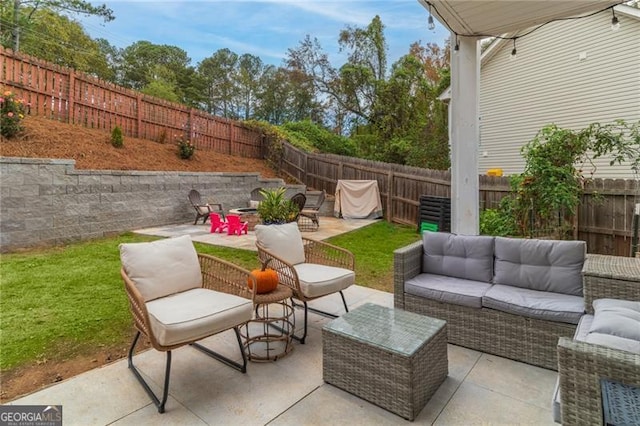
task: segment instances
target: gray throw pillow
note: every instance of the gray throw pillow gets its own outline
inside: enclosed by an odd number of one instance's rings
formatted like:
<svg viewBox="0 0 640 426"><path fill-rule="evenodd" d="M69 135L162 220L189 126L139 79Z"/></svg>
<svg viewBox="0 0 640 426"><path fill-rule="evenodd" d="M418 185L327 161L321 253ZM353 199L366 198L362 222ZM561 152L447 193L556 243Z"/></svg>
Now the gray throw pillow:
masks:
<svg viewBox="0 0 640 426"><path fill-rule="evenodd" d="M594 318L589 331L591 333L598 333L626 338L640 342L640 302L612 299L598 299L593 302L594 310Z"/></svg>

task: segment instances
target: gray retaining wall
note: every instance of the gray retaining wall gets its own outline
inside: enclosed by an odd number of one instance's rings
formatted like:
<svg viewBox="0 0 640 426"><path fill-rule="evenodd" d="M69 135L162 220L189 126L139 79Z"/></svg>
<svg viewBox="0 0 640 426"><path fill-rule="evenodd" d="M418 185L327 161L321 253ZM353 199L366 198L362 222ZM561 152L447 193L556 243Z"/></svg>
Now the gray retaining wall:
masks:
<svg viewBox="0 0 640 426"><path fill-rule="evenodd" d="M59 160L0 157L0 252L8 252L29 247L59 245L69 242L108 236L137 229L176 223L192 223L196 215L187 198L190 189L197 189L205 200L212 196L227 209L247 206L251 190L257 187L277 187L285 184L281 179L262 179L258 173L211 173L96 170L75 170L75 160ZM304 193L304 186L300 185L299 190Z"/></svg>

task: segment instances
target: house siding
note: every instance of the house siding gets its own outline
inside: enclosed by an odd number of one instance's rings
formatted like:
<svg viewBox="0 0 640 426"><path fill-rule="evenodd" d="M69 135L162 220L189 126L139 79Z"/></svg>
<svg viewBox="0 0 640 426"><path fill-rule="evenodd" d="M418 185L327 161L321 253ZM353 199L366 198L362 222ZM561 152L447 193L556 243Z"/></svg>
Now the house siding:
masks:
<svg viewBox="0 0 640 426"><path fill-rule="evenodd" d="M588 18L551 23L516 41L517 58L511 61L510 54L513 45L511 41L501 41L492 57L483 62L481 73L479 170L482 175L489 169L501 167L506 175L523 172L525 164L520 152L521 147L531 140L543 126L553 123L563 128L582 129L594 122L610 123L619 118L631 122L640 120L640 20L617 13L621 26L615 33L610 29L611 13L601 13ZM594 177L609 178L636 178L628 164L609 166L609 158L595 160L596 171ZM583 51L586 55L586 60L578 60Z"/></svg>

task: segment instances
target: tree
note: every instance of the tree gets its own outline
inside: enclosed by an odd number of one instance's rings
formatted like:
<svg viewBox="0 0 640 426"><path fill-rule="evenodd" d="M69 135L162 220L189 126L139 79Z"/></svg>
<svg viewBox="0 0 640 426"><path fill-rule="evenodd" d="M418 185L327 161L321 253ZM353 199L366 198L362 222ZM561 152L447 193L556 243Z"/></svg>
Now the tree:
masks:
<svg viewBox="0 0 640 426"><path fill-rule="evenodd" d="M372 109L374 119L365 126L359 126L354 136L358 143L362 155L371 159L436 169L447 169L449 165L448 132L447 127L447 106L437 99L448 79L448 60L444 57L448 52L440 49L435 45L421 46L416 42L411 48L409 53L393 64L389 78L385 81L378 81L378 95Z"/></svg>
<svg viewBox="0 0 640 426"><path fill-rule="evenodd" d="M22 51L26 53L51 62L60 65L76 69L110 81L114 78L114 74L101 50L100 44L95 41L86 33L81 25L67 17L59 14L49 9L38 9L31 14L30 25L22 34Z"/></svg>
<svg viewBox="0 0 640 426"><path fill-rule="evenodd" d="M156 93L164 93L163 99L174 100L190 105L195 105L200 101L199 92L200 84L194 68L190 66L191 60L183 49L175 46L154 44L148 41L138 41L123 49L121 53L121 65L120 84L134 89L143 91L151 85ZM161 84L153 83L160 80ZM161 86L163 90L156 90Z"/></svg>
<svg viewBox="0 0 640 426"><path fill-rule="evenodd" d="M237 91L239 99L241 114L245 120L253 118L253 114L256 107L257 97L258 92L262 75L265 71L265 66L260 58L256 56L248 54L243 54L238 61L238 70L236 78L237 87Z"/></svg>
<svg viewBox="0 0 640 426"><path fill-rule="evenodd" d="M384 35L384 26L379 16L375 16L371 22L366 28L348 27L341 31L339 38L340 51L349 51L348 60L340 69L339 73L341 90L343 97L341 104L344 108L370 124L378 118L372 115L373 106L378 99L380 87L384 84L387 71L387 47Z"/></svg>
<svg viewBox="0 0 640 426"><path fill-rule="evenodd" d="M211 57L203 59L197 66L197 70L203 81L206 95L204 101L206 109L209 113L222 116L228 118L237 118L236 112L234 107L235 85L234 76L237 72L239 56L228 48L217 50Z"/></svg>
<svg viewBox="0 0 640 426"><path fill-rule="evenodd" d="M316 123L322 123L322 106L316 101L313 84L307 76L297 71L292 71L282 67L278 68L271 66L265 69L259 85L260 89L257 95L257 107L255 111L255 118L267 121L272 124L279 125L292 121L311 120Z"/></svg>
<svg viewBox="0 0 640 426"><path fill-rule="evenodd" d="M316 94L318 98L322 98L322 107L326 111L333 101L341 105L341 96L337 71L331 64L326 53L324 53L318 40L307 35L297 48L288 50L286 63L287 69L300 79L307 81L313 85L313 90Z"/></svg>
<svg viewBox="0 0 640 426"><path fill-rule="evenodd" d="M105 4L99 6L95 6L88 2L83 0L13 0L13 8L9 11L4 10L6 6L8 10L8 0L3 0L3 14L8 11L7 16L10 20L5 22L12 22L11 35L11 47L16 52L20 50L21 36L22 32L30 28L34 14L39 10L47 10L54 13L67 13L98 16L103 18L105 22L109 22L115 18L111 9L107 8ZM3 41L9 37L2 36Z"/></svg>

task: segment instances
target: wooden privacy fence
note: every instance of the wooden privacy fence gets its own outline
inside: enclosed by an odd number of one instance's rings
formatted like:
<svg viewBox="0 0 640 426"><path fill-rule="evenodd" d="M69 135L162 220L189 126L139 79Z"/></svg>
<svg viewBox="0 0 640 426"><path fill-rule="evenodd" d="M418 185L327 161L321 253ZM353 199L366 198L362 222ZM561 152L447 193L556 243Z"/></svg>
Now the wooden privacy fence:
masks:
<svg viewBox="0 0 640 426"><path fill-rule="evenodd" d="M121 128L124 135L164 142L173 142L180 138L188 138L198 149L209 150L243 157L262 158L262 133L234 121L214 116L198 110L145 95L39 59L0 48L0 82L5 90L12 90L30 104L30 113L60 121L110 131L117 125Z"/></svg>
<svg viewBox="0 0 640 426"><path fill-rule="evenodd" d="M337 181L343 179L377 180L386 220L416 227L419 207L419 198L423 195L450 197L450 172L432 170L335 155L306 153L285 142L282 155L278 157L279 169L294 179L312 188L334 194ZM586 187L578 213L578 238L587 242L588 252L629 256L633 229L632 222L634 205L640 202L640 181L630 180L596 179ZM479 179L480 187L480 209L497 208L501 199L510 193L509 178L481 175Z"/></svg>

